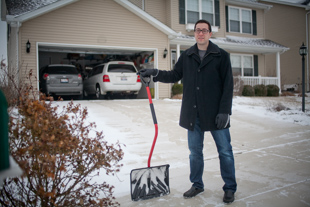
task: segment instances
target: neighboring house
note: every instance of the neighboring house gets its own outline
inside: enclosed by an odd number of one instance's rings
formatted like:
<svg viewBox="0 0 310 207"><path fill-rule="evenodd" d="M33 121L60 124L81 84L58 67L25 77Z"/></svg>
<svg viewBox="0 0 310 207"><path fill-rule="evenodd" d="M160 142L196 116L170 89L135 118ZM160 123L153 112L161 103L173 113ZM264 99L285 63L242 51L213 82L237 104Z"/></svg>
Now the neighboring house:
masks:
<svg viewBox="0 0 310 207"><path fill-rule="evenodd" d="M47 64L58 63L74 63L84 72L88 67L110 59L122 59L134 61L138 68L147 67L152 67L166 70L170 70L181 53L195 43L193 28L196 21L202 18L209 20L212 24L213 36L212 41L230 53L234 75L241 77L245 84L275 84L281 87L285 84L297 83L298 79L290 79L281 75L288 76L292 68L286 68L286 62L295 63L294 68L302 68L297 46L285 41L285 36L289 37L298 43L306 42L305 29L305 15L309 6L297 6L304 18L292 25L287 25L286 33L276 35L278 26L283 23L283 19L274 18L272 11L274 7L281 11L283 5L269 1L243 0L96 0L33 0L29 1L13 0L2 0L3 7L7 8L5 19L9 25L8 36L8 62L10 67L20 68L20 78L22 79L29 69L33 69L34 74L38 74L39 68ZM155 83L155 98L165 98L171 96L171 84ZM285 56L285 61L282 56L292 50L296 51L297 55ZM296 25L304 27L304 31L295 31ZM28 40L31 45L29 53L25 50ZM269 26L273 22L266 17L276 20L275 27ZM166 49L169 55L163 54ZM299 15L294 13L299 20Z"/></svg>
<svg viewBox="0 0 310 207"><path fill-rule="evenodd" d="M261 0L259 1L273 6L272 9L265 14L265 37L290 48L291 49L281 55L281 77L282 89L286 89L290 85L297 85L299 91L301 91L302 77L302 64L301 57L299 54L299 49L303 42L309 49L309 17L310 11L309 0L284 0L280 1L276 0ZM266 58L266 71L270 71L270 69L275 67L274 55L268 55ZM306 58L306 91L309 91L309 76L310 78L309 69L309 54ZM269 72L268 75L275 75Z"/></svg>

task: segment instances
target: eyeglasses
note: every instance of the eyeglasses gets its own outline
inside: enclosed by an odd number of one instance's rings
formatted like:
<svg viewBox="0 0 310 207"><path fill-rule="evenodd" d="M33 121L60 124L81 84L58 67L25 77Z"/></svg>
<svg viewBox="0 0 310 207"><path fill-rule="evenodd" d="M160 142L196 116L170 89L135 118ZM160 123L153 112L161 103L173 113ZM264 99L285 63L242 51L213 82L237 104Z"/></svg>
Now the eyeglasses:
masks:
<svg viewBox="0 0 310 207"><path fill-rule="evenodd" d="M200 34L201 31L203 34L206 34L210 31L207 29L201 29L203 30L199 29L195 29L194 31L196 34Z"/></svg>

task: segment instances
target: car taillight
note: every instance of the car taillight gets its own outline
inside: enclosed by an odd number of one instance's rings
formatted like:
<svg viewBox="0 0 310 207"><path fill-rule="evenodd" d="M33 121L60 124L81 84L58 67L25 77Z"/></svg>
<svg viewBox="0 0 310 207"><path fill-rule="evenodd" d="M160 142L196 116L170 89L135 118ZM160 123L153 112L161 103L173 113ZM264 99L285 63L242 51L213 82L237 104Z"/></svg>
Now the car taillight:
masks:
<svg viewBox="0 0 310 207"><path fill-rule="evenodd" d="M45 80L49 80L49 74L48 73L44 73L43 76L44 81Z"/></svg>
<svg viewBox="0 0 310 207"><path fill-rule="evenodd" d="M139 74L137 77L137 82L141 82L141 79Z"/></svg>
<svg viewBox="0 0 310 207"><path fill-rule="evenodd" d="M78 79L82 80L80 79L82 79L82 75L80 74L78 74Z"/></svg>
<svg viewBox="0 0 310 207"><path fill-rule="evenodd" d="M109 76L108 75L104 75L103 78L103 82L110 82Z"/></svg>

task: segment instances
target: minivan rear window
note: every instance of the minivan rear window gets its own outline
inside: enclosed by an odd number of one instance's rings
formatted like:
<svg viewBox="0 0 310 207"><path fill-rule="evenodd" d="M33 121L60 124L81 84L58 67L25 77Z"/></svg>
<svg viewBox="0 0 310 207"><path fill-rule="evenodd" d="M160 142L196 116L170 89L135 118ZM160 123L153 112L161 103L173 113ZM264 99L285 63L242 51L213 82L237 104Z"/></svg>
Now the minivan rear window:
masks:
<svg viewBox="0 0 310 207"><path fill-rule="evenodd" d="M134 66L133 65L119 64L110 64L108 67L108 72L123 72L132 73L136 73L136 70Z"/></svg>
<svg viewBox="0 0 310 207"><path fill-rule="evenodd" d="M51 74L78 74L78 72L76 68L74 67L64 67L58 66L60 67L48 67L48 73Z"/></svg>

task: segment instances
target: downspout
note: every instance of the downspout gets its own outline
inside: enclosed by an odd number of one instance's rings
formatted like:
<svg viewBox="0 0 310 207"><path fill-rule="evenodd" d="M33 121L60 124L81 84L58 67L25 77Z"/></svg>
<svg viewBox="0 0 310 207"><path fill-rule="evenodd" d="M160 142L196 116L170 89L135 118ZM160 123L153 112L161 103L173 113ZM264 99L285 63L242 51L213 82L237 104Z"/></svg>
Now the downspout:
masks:
<svg viewBox="0 0 310 207"><path fill-rule="evenodd" d="M310 11L306 13L306 44L308 52L309 50L309 36L308 32L309 34L308 29L308 15L310 12ZM307 84L307 91L309 91L309 53L307 57L306 60L307 58L306 64L307 62L307 76L306 80Z"/></svg>
<svg viewBox="0 0 310 207"><path fill-rule="evenodd" d="M17 21L14 21L10 22L11 27L12 27L16 28L16 32L15 36L16 40L15 39L16 47L16 64L15 62L16 71L19 71L19 30L21 26L21 22ZM17 76L15 80L17 81L17 83L18 85L20 81L19 80L19 72L17 72L16 75Z"/></svg>

